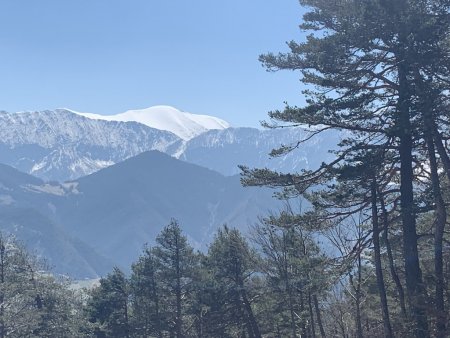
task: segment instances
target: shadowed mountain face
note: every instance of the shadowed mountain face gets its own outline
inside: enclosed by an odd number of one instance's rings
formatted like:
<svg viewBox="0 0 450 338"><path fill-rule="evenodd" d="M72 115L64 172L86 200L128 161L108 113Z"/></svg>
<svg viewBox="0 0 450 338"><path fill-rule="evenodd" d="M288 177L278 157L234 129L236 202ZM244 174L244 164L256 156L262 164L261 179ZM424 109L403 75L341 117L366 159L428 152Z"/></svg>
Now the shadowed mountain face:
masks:
<svg viewBox="0 0 450 338"><path fill-rule="evenodd" d="M0 165L0 228L4 234L14 236L23 242L31 251L47 261L48 265L57 272L79 278L93 278L109 271L113 265L112 261L106 258L81 241L75 236L69 235L62 225L54 220L53 216L56 210L55 204L65 194L71 193L61 185L52 186L32 176L25 174L5 165Z"/></svg>
<svg viewBox="0 0 450 338"><path fill-rule="evenodd" d="M71 274L77 277L90 277L96 274L101 274L109 268L112 262L126 268L136 259L145 243L152 243L163 226L169 223L171 218L177 218L191 241L200 249L210 242L215 230L224 223L244 229L268 209L278 207L269 190L254 188L241 188L238 176L226 177L213 171L175 159L159 152L152 151L144 153L80 179L62 184L49 184L5 166L0 169L0 202L3 211L0 215L0 228L15 234L44 256L48 256L57 271ZM73 267L69 272L67 266Z"/></svg>
<svg viewBox="0 0 450 338"><path fill-rule="evenodd" d="M125 266L140 252L145 242L152 242L163 226L169 223L171 218L178 219L189 238L199 248L204 248L211 240L215 230L224 223L245 229L248 225L256 221L259 215L276 204L269 190L241 187L238 176L226 177L213 171L175 159L159 152L153 151L144 153L118 164L73 182L79 193L71 195L58 206L58 216L67 229L78 236L87 243L95 246L104 255Z"/></svg>

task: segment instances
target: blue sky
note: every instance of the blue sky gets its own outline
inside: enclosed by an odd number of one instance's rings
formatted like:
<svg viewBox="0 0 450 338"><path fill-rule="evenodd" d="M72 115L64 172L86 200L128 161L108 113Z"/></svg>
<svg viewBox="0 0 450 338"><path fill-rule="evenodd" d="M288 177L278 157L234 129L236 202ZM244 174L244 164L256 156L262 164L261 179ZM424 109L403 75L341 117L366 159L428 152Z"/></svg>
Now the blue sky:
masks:
<svg viewBox="0 0 450 338"><path fill-rule="evenodd" d="M297 0L230 0L224 1L194 0L0 0L0 77L0 110L13 111L50 109L66 107L79 111L103 114L115 114L128 110L163 104L194 113L218 116L237 126L258 126L271 109L282 108L285 100L292 104L302 104L301 87L296 73L287 71L275 73L267 73L258 61L258 55L270 51L287 51L285 41L302 39L303 35L298 28L302 11Z"/></svg>

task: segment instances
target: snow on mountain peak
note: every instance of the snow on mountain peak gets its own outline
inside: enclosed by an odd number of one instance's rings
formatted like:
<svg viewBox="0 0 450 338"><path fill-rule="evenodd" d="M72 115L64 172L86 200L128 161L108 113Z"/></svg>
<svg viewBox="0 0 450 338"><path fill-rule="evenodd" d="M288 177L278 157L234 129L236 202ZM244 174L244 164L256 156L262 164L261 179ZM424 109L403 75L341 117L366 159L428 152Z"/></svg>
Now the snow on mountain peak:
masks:
<svg viewBox="0 0 450 338"><path fill-rule="evenodd" d="M229 123L216 117L205 115L200 115L184 112L170 106L159 105L144 109L134 110L130 110L120 114L114 115L101 115L97 114L73 112L91 119L97 119L104 120L129 122L134 121L156 129L168 131L173 133L184 140L188 140L205 132L212 129L225 129L230 127Z"/></svg>

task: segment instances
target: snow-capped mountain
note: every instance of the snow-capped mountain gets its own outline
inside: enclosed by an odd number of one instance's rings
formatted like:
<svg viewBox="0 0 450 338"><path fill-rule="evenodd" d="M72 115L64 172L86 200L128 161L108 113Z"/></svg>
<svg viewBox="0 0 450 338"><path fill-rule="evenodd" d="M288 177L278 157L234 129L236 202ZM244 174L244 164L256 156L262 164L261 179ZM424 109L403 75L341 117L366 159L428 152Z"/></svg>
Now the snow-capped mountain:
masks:
<svg viewBox="0 0 450 338"><path fill-rule="evenodd" d="M284 146L295 146L300 139L304 139L308 134L300 128L275 129L261 130L253 128L230 128L223 130L212 130L202 134L184 144L184 149L179 152L179 158L186 161L200 165L219 172L225 175L234 175L240 172L238 165L244 165L252 168L267 168L283 172L288 172L318 168L321 163L330 159L330 155L326 150L335 148L338 141L338 134L330 132L325 132L309 140L290 153L277 157L270 157L269 153L274 149Z"/></svg>
<svg viewBox="0 0 450 338"><path fill-rule="evenodd" d="M176 135L184 140L189 140L209 130L215 129L222 130L230 127L229 123L216 117L205 115L200 115L183 112L173 107L172 106L154 106L146 109L134 110L130 110L120 114L114 115L101 115L89 113L85 113L73 112L91 119L127 122L137 122L156 129L168 131Z"/></svg>
<svg viewBox="0 0 450 338"><path fill-rule="evenodd" d="M76 114L67 110L60 109L53 111L10 113L6 112L0 112L0 162L14 167L20 170L48 180L67 180L83 176L148 150L159 150L165 152L176 152L171 148L178 149L182 142L177 136L169 132L156 129L134 122L125 122L94 120Z"/></svg>
<svg viewBox="0 0 450 338"><path fill-rule="evenodd" d="M295 145L298 140L305 137L305 132L298 128L261 130L253 128L225 128L227 123L212 117L182 113L167 107L172 114L168 114L167 120L153 118L153 122L159 121L159 128L167 127L172 129L186 127L183 132L195 130L200 134L187 140L179 137L171 132L153 128L136 121L123 122L87 117L66 109L51 111L12 113L0 112L0 162L46 180L62 181L71 180L84 176L149 150L157 150L178 158L219 172L224 175L234 175L239 173L238 165L245 165L251 167L265 167L276 170L289 172L316 167L330 156L326 151L338 143L338 136L331 133L323 134L303 144L294 151L284 156L272 158L268 155L272 149L285 145ZM220 126L226 129L213 129ZM200 122L193 127L195 121Z"/></svg>
<svg viewBox="0 0 450 338"><path fill-rule="evenodd" d="M0 112L0 162L40 178L31 177L0 165L0 228L30 242L36 251L59 262L57 268L79 276L94 276L107 268L111 261L128 266L140 249L144 241L151 240L172 217L178 218L187 228L192 241L200 246L207 243L217 226L225 223L243 227L274 206L270 191L240 187L238 164L290 172L317 167L330 156L326 150L334 147L338 140L338 135L332 133L324 134L300 145L296 150L284 156L272 158L267 154L273 149L285 145L294 145L307 135L300 128L288 129L260 130L253 128L229 128L215 129L217 121L213 118L193 117L204 127L198 136L182 138L169 131L156 129L135 121L110 121L83 116L66 109L60 109L53 111L13 113ZM174 126L173 114L165 125ZM158 150L172 156L161 154L149 150ZM72 270L71 257L76 261ZM165 124L160 120L159 128Z"/></svg>

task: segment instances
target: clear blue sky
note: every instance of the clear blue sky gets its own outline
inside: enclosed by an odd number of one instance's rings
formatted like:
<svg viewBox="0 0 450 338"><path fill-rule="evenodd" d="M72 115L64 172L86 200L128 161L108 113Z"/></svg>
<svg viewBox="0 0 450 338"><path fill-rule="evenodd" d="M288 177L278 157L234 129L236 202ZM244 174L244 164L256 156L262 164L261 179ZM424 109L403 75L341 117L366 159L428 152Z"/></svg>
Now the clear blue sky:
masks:
<svg viewBox="0 0 450 338"><path fill-rule="evenodd" d="M171 105L184 111L219 116L237 126L259 126L259 121L266 118L268 110L283 107L284 99L293 104L302 104L298 74L291 72L267 73L258 61L258 55L270 51L287 51L286 41L303 38L299 28L302 10L297 0L89 0L2 0L0 4L0 110L14 111L51 109L65 107L84 112L115 114L131 109L143 108L160 104Z"/></svg>

